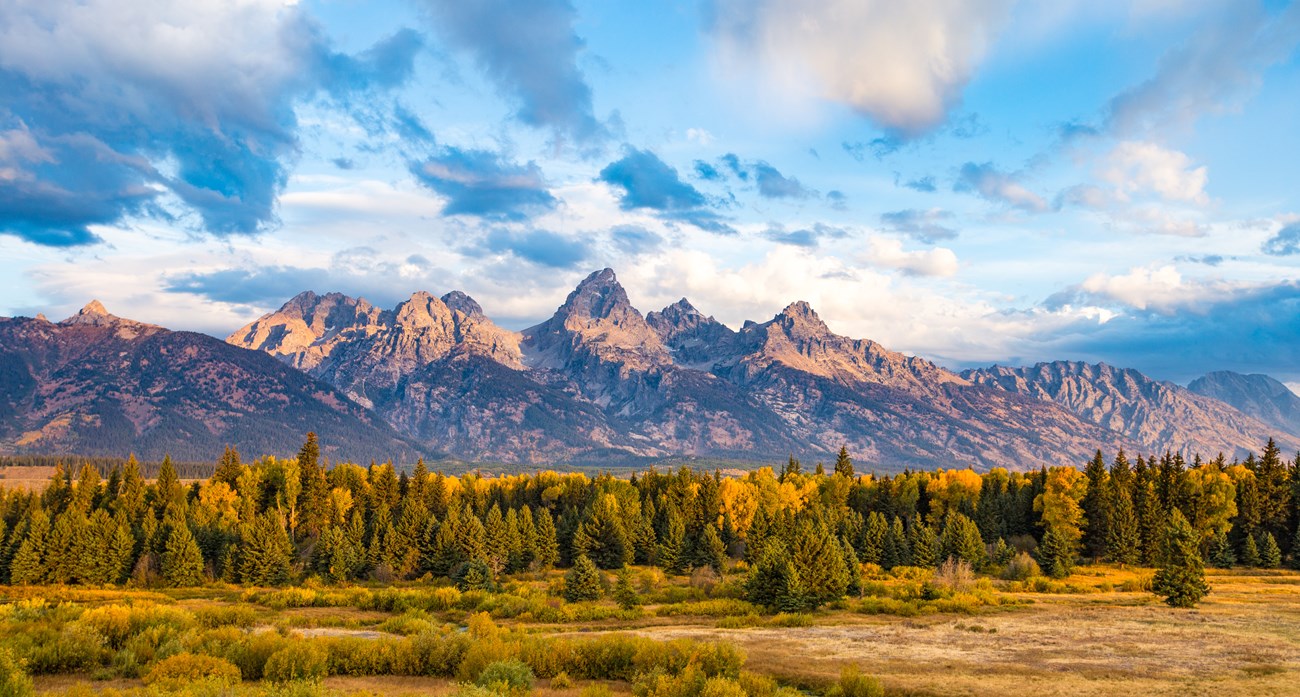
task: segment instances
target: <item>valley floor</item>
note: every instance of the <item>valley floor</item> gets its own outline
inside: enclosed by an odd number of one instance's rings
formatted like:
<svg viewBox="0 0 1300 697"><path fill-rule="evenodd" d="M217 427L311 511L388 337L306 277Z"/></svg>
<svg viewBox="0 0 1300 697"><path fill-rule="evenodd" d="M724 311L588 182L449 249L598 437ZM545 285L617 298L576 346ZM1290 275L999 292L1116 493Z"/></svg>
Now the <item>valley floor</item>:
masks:
<svg viewBox="0 0 1300 697"><path fill-rule="evenodd" d="M1043 584L981 581L983 602L941 606L848 600L813 615L755 616L740 604L730 613L727 599L693 598L644 606L634 613L620 615L609 600L590 606L570 621L537 621L528 613L496 619L501 631L578 640L628 632L657 640L683 639L734 644L746 654L745 669L816 695L837 681L844 666L853 665L878 679L888 695L1063 695L1124 694L1161 695L1300 695L1300 572L1254 570L1208 571L1212 592L1195 610L1170 609L1149 593L1133 588L1148 572L1085 565L1066 581ZM456 607L430 612L375 609L373 600L350 603L335 597L330 607L295 607L320 602L330 589L271 591L214 588L164 592L0 588L0 595L18 599L43 591L50 605L61 599L84 605L157 602L196 613L237 613L246 632L271 631L313 637L393 638L414 632L419 621L457 625L470 613ZM330 676L323 680L320 692L342 694L454 694L461 688L452 679L404 676ZM83 673L36 676L36 692L44 694L137 692L142 681L104 675L98 681ZM535 695L632 694L629 682L576 680L556 688L549 679L537 679ZM513 591L522 598L553 583L554 578L536 577L517 583ZM868 592L889 596L894 580L868 584ZM353 589L353 598L385 591ZM662 581L646 569L641 580Z"/></svg>

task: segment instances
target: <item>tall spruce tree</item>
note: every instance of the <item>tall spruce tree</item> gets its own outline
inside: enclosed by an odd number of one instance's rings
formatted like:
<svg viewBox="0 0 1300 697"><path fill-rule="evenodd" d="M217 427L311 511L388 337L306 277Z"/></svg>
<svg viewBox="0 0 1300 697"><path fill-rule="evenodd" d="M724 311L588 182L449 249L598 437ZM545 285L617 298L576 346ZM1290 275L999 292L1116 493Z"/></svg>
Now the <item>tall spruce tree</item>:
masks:
<svg viewBox="0 0 1300 697"><path fill-rule="evenodd" d="M1097 450L1093 459L1087 464L1084 473L1088 482L1087 491L1083 499L1082 504L1086 526L1082 540L1085 554L1097 561L1107 554L1109 509L1107 498L1110 491L1108 472L1102 452Z"/></svg>
<svg viewBox="0 0 1300 697"><path fill-rule="evenodd" d="M590 558L580 555L576 559L572 568L565 575L563 597L569 602L578 602L600 599L603 595L603 586L601 580L600 573L595 564Z"/></svg>
<svg viewBox="0 0 1300 697"><path fill-rule="evenodd" d="M188 525L182 523L173 527L168 536L161 562L161 573L164 583L173 587L183 587L200 585L203 581L204 563L200 550Z"/></svg>
<svg viewBox="0 0 1300 697"><path fill-rule="evenodd" d="M854 467L846 446L842 446L836 458L834 469L834 473L850 478L854 478Z"/></svg>
<svg viewBox="0 0 1300 697"><path fill-rule="evenodd" d="M1153 580L1152 588L1155 593L1164 597L1166 603L1173 607L1194 607L1210 590L1205 578L1203 563L1198 548L1199 542L1197 534L1179 510L1173 509L1167 525L1160 565Z"/></svg>

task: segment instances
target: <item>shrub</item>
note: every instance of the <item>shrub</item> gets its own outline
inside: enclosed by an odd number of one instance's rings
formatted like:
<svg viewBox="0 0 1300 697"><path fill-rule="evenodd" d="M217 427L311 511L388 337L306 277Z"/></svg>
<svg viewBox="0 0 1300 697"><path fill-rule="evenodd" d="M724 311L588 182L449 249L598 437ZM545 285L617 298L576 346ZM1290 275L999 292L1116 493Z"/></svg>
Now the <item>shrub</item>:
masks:
<svg viewBox="0 0 1300 697"><path fill-rule="evenodd" d="M293 641L269 657L264 668L264 677L271 682L282 683L297 681L315 682L326 676L328 672L329 655L312 641Z"/></svg>
<svg viewBox="0 0 1300 697"><path fill-rule="evenodd" d="M839 681L826 693L828 697L884 697L884 691L879 681L872 677L861 674L859 668L855 665L843 667Z"/></svg>
<svg viewBox="0 0 1300 697"><path fill-rule="evenodd" d="M16 657L8 648L0 647L0 694L4 697L28 697L34 694L32 679L27 675L23 662Z"/></svg>
<svg viewBox="0 0 1300 697"><path fill-rule="evenodd" d="M225 656L229 660L239 668L243 679L247 681L259 680L263 678L265 666L271 656L285 646L287 642L283 637L271 632L263 632L249 635L243 640L231 646Z"/></svg>
<svg viewBox="0 0 1300 697"><path fill-rule="evenodd" d="M1023 581L1042 574L1040 567L1030 554L1023 552L1018 552L1005 567L1001 575L1003 579L1008 580Z"/></svg>
<svg viewBox="0 0 1300 697"><path fill-rule="evenodd" d="M500 693L526 693L532 689L534 682L533 672L529 666L517 659L511 659L494 662L485 667L475 682L480 686L486 687Z"/></svg>
<svg viewBox="0 0 1300 697"><path fill-rule="evenodd" d="M550 689L568 689L573 687L573 682L566 671L560 671L551 678L550 683Z"/></svg>
<svg viewBox="0 0 1300 697"><path fill-rule="evenodd" d="M223 605L197 608L192 615L199 626L208 629L230 626L244 628L251 627L256 620L256 614L252 608L240 605Z"/></svg>
<svg viewBox="0 0 1300 697"><path fill-rule="evenodd" d="M145 684L168 690L178 690L192 683L201 682L226 686L240 682L240 671L235 665L223 659L211 656L180 653L158 662L144 678Z"/></svg>
<svg viewBox="0 0 1300 697"><path fill-rule="evenodd" d="M958 592L968 590L974 583L974 572L971 564L967 560L950 557L940 564L933 577L934 584L950 591Z"/></svg>

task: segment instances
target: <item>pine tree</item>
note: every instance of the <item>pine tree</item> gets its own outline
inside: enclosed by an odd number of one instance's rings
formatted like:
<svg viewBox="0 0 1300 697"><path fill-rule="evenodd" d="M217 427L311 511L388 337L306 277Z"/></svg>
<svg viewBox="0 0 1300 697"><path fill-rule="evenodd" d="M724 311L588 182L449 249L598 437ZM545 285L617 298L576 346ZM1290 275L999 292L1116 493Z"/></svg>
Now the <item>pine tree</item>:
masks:
<svg viewBox="0 0 1300 697"><path fill-rule="evenodd" d="M623 570L618 574L616 583L613 592L613 598L623 610L629 610L641 606L641 599L633 587L630 580L630 574L627 570Z"/></svg>
<svg viewBox="0 0 1300 697"><path fill-rule="evenodd" d="M848 585L848 569L837 540L831 536L822 524L803 519L798 522L790 549L790 560L798 572L798 578L806 595L808 608L815 608L821 604L839 599L843 596Z"/></svg>
<svg viewBox="0 0 1300 697"><path fill-rule="evenodd" d="M902 519L894 515L892 523L882 545L880 560L880 565L887 570L909 563L910 552Z"/></svg>
<svg viewBox="0 0 1300 697"><path fill-rule="evenodd" d="M1202 560L1199 553L1197 535L1180 510L1174 509L1171 514L1161 556L1162 560L1153 580L1153 592L1165 597L1166 603L1173 607L1194 607L1210 590L1205 578Z"/></svg>
<svg viewBox="0 0 1300 697"><path fill-rule="evenodd" d="M1236 556L1233 550L1232 545L1226 531L1220 530L1213 536L1209 549L1209 560L1211 564L1217 568L1224 569L1231 568L1236 562Z"/></svg>
<svg viewBox="0 0 1300 697"><path fill-rule="evenodd" d="M715 526L711 523L706 525L693 551L693 567L698 568L708 567L721 574L725 566L726 554L726 548Z"/></svg>
<svg viewBox="0 0 1300 697"><path fill-rule="evenodd" d="M943 559L954 558L968 562L974 568L979 569L985 564L987 551L976 524L968 517L960 513L950 513L939 540L939 557Z"/></svg>
<svg viewBox="0 0 1300 697"><path fill-rule="evenodd" d="M235 447L227 445L210 480L214 482L224 482L234 489L243 468L240 457Z"/></svg>
<svg viewBox="0 0 1300 697"><path fill-rule="evenodd" d="M883 565L882 558L886 537L889 531L889 527L883 515L878 511L872 511L867 517L857 549L860 553L860 561L867 563Z"/></svg>
<svg viewBox="0 0 1300 697"><path fill-rule="evenodd" d="M1141 537L1138 519L1135 512L1132 499L1127 487L1115 486L1113 479L1109 498L1111 506L1108 517L1106 548L1106 555L1112 562L1122 565L1133 565L1141 562Z"/></svg>
<svg viewBox="0 0 1300 697"><path fill-rule="evenodd" d="M847 584L844 592L851 597L861 597L863 593L863 584L861 562L853 547L846 538L841 538L841 552L844 560L847 573Z"/></svg>
<svg viewBox="0 0 1300 697"><path fill-rule="evenodd" d="M508 530L501 510L498 504L493 504L484 522L485 536L484 545L485 559L491 568L494 575L502 573L508 566L510 555L510 544Z"/></svg>
<svg viewBox="0 0 1300 697"><path fill-rule="evenodd" d="M164 520L184 520L186 504L185 493L169 455L165 455L160 467L158 477L155 485L157 493L156 510L157 517Z"/></svg>
<svg viewBox="0 0 1300 697"><path fill-rule="evenodd" d="M27 533L10 565L10 579L13 584L21 585L38 584L44 582L48 570L46 566L46 547L50 531L49 518L42 508L37 507L30 515Z"/></svg>
<svg viewBox="0 0 1300 697"><path fill-rule="evenodd" d="M1296 570L1300 570L1300 521L1299 521L1291 544L1290 563L1290 567ZM1300 454L1297 454L1297 461L1300 462ZM1296 480L1297 485L1300 485L1300 479ZM1300 517L1300 512L1297 513L1298 517Z"/></svg>
<svg viewBox="0 0 1300 697"><path fill-rule="evenodd" d="M1088 482L1087 491L1081 504L1086 522L1086 527L1082 540L1085 554L1095 560L1103 557L1106 553L1109 533L1108 506L1109 479L1106 465L1101 451L1097 450L1094 457L1086 466L1084 474Z"/></svg>
<svg viewBox="0 0 1300 697"><path fill-rule="evenodd" d="M846 446L842 446L837 456L834 468L835 474L842 475L850 478L854 478L854 468Z"/></svg>
<svg viewBox="0 0 1300 697"><path fill-rule="evenodd" d="M204 562L200 550L188 525L183 523L174 527L168 536L161 562L161 574L164 582L171 587L183 587L200 585L203 581Z"/></svg>
<svg viewBox="0 0 1300 697"><path fill-rule="evenodd" d="M457 587L463 591L478 590L493 592L496 588L495 577L490 563L486 560L481 558L472 560L462 565L455 578Z"/></svg>
<svg viewBox="0 0 1300 697"><path fill-rule="evenodd" d="M911 565L924 568L935 568L939 561L939 544L938 537L930 526L922 522L919 517L914 518L909 532L911 552Z"/></svg>
<svg viewBox="0 0 1300 697"><path fill-rule="evenodd" d="M656 563L666 572L672 574L682 573L686 566L688 561L685 557L685 524L675 507L670 507L667 514L665 528L656 552Z"/></svg>
<svg viewBox="0 0 1300 697"><path fill-rule="evenodd" d="M1054 578L1063 578L1069 575L1073 570L1075 554L1069 539L1058 531L1056 527L1048 525L1038 550L1039 562L1043 570L1050 576Z"/></svg>
<svg viewBox="0 0 1300 697"><path fill-rule="evenodd" d="M779 599L784 594L789 581L786 570L789 566L789 556L783 544L777 541L763 546L762 551L751 566L745 585L746 597L751 603L770 608L776 607Z"/></svg>
<svg viewBox="0 0 1300 697"><path fill-rule="evenodd" d="M595 564L590 558L580 555L575 561L573 567L565 574L564 591L564 599L569 602L577 602L600 599L604 593L599 572Z"/></svg>
<svg viewBox="0 0 1300 697"><path fill-rule="evenodd" d="M536 539L536 556L534 562L538 569L549 569L555 566L559 558L559 551L556 528L549 510L543 507L538 509L535 516L537 538Z"/></svg>
<svg viewBox="0 0 1300 697"><path fill-rule="evenodd" d="M240 579L247 584L268 586L283 585L289 581L292 573L292 546L283 523L272 510L256 517L252 524L246 527L243 537L240 564Z"/></svg>
<svg viewBox="0 0 1300 697"><path fill-rule="evenodd" d="M1261 533L1258 546L1260 563L1260 568L1278 568L1281 563L1281 551L1272 533L1266 531Z"/></svg>
<svg viewBox="0 0 1300 697"><path fill-rule="evenodd" d="M601 568L608 569L618 569L632 561L633 551L631 540L612 501L612 497L607 497L592 508L575 533L572 544L574 555L587 556Z"/></svg>
<svg viewBox="0 0 1300 697"><path fill-rule="evenodd" d="M1239 558L1243 566L1254 568L1259 567L1261 563L1261 555L1255 537L1251 535L1245 535L1242 545L1242 552Z"/></svg>

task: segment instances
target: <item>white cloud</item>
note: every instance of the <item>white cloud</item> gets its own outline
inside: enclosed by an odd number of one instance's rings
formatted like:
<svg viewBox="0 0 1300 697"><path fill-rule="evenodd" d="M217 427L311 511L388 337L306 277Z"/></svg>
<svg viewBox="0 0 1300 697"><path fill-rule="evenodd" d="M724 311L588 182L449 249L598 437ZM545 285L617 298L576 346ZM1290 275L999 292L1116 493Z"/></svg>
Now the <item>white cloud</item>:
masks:
<svg viewBox="0 0 1300 697"><path fill-rule="evenodd" d="M1221 296L1238 285L1214 279L1205 280L1185 279L1173 264L1156 267L1135 268L1123 275L1094 274L1079 285L1078 289L1098 300L1118 302L1139 310L1151 310L1167 313L1182 309L1195 310L1203 301Z"/></svg>
<svg viewBox="0 0 1300 697"><path fill-rule="evenodd" d="M935 248L913 251L905 251L900 240L882 237L873 237L868 240L868 249L863 255L864 261L877 267L895 269L910 275L945 277L956 275L958 269L958 258L949 248Z"/></svg>
<svg viewBox="0 0 1300 697"><path fill-rule="evenodd" d="M1155 143L1136 141L1125 141L1118 144L1106 157L1099 170L1100 177L1114 186L1123 201L1135 195L1154 194L1165 200L1203 205L1209 201L1205 189L1208 179L1207 166L1194 167L1190 157L1180 151L1169 149Z"/></svg>
<svg viewBox="0 0 1300 697"><path fill-rule="evenodd" d="M767 80L783 92L799 98L814 96L849 106L884 127L909 134L926 132L943 122L1007 18L1011 0L720 0L715 3L714 27L723 57L732 67L745 67L754 62Z"/></svg>

